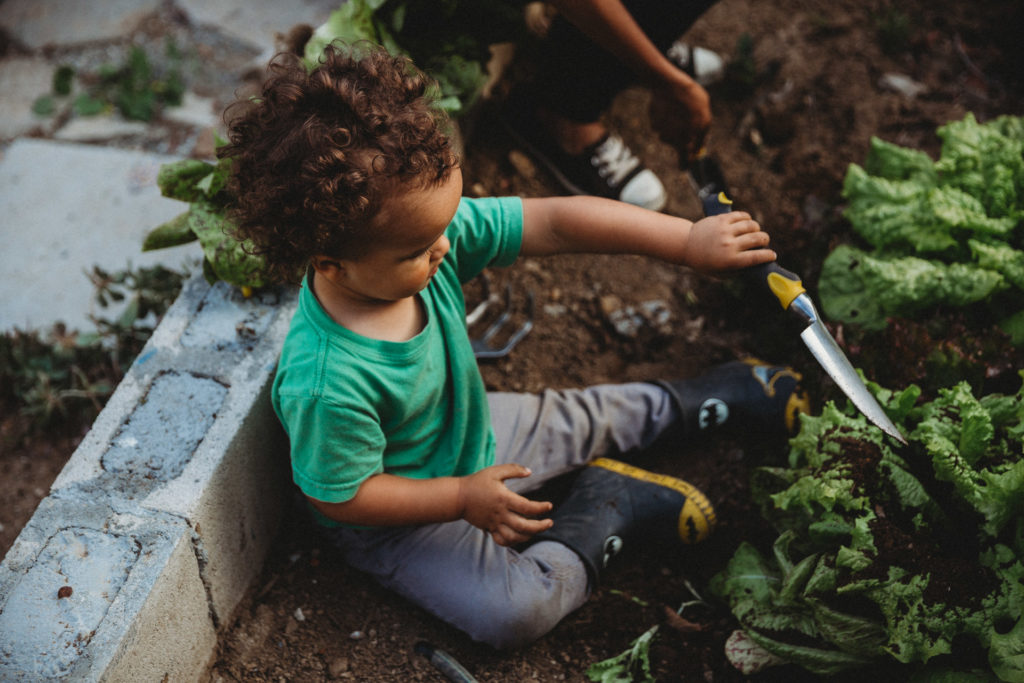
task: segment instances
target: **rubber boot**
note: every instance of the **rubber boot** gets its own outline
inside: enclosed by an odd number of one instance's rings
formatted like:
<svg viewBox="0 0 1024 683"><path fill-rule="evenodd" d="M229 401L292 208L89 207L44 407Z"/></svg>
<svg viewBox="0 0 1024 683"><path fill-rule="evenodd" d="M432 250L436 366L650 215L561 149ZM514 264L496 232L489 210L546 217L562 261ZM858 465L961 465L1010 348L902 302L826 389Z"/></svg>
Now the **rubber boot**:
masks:
<svg viewBox="0 0 1024 683"><path fill-rule="evenodd" d="M689 483L674 477L653 473L612 459L600 458L588 464L577 477L566 498L552 513L553 528L534 536L535 541L550 540L562 543L578 554L586 566L591 587L595 586L601 571L611 559L626 547L645 543L660 546L676 543L693 544L705 539L712 531L716 520L713 506L701 491Z"/></svg>
<svg viewBox="0 0 1024 683"><path fill-rule="evenodd" d="M747 359L718 366L701 376L691 379L653 382L670 392L681 413L683 435L689 437L721 430L728 424L730 431L739 435L773 438L788 438L799 430L799 414L809 412L809 403L806 395L800 386L802 376L791 368L780 366L772 366L755 359Z"/></svg>

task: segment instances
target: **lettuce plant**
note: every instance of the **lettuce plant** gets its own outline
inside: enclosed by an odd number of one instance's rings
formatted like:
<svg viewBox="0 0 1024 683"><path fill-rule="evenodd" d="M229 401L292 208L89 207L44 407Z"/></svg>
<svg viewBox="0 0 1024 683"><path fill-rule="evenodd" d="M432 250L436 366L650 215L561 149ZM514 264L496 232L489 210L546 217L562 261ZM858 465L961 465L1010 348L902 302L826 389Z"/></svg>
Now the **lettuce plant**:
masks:
<svg viewBox="0 0 1024 683"><path fill-rule="evenodd" d="M851 163L844 180L843 195L848 201L845 216L870 250L842 244L827 257L820 276L819 291L824 311L831 318L877 330L884 328L890 316L906 317L937 305L962 307L986 304L1017 344L1024 343L1024 230L1024 118L1005 116L980 125L970 113L963 120L940 127L937 132L944 142L937 162L921 151L905 148L874 138L864 167Z"/></svg>
<svg viewBox="0 0 1024 683"><path fill-rule="evenodd" d="M366 41L382 46L394 54L405 54L437 81L439 88L438 107L454 115L463 114L476 100L488 78L486 66L490 56L489 46L494 43L519 40L525 31L520 4L507 0L346 0L315 32L304 48L307 66L314 67L328 43L339 41L349 44Z"/></svg>
<svg viewBox="0 0 1024 683"><path fill-rule="evenodd" d="M463 113L475 100L486 80L485 67L491 43L518 37L522 27L520 6L506 0L346 0L313 34L305 47L304 61L308 68L314 68L328 43L339 41L350 45L365 41L382 46L394 54L405 54L438 82L437 107L452 114ZM209 281L224 280L238 287L247 295L254 289L267 284L262 273L262 259L252 254L249 246L233 237L234 226L226 213L228 198L224 189L231 169L231 159L222 159L216 165L199 160L184 160L162 165L158 180L162 195L189 203L190 208L175 218L151 230L144 242L143 251L175 246L198 239L204 252L204 273Z"/></svg>
<svg viewBox="0 0 1024 683"><path fill-rule="evenodd" d="M946 675L956 666L959 675L995 676L1004 681L1024 681L1024 449L1024 392L975 398L966 382L940 391L935 400L916 405L921 392L915 385L897 393L868 384L910 443L902 448L854 411L827 404L819 417L804 416L800 433L791 442L788 467L761 467L752 475L755 500L780 534L767 557L748 542L741 545L724 571L713 579L714 594L727 601L746 635L771 654L826 676L857 667L881 663L914 665L934 676Z"/></svg>
<svg viewBox="0 0 1024 683"><path fill-rule="evenodd" d="M232 164L231 159L222 159L216 164L190 159L163 164L158 175L158 185L163 196L189 203L190 208L173 219L152 229L144 240L143 251L165 248L199 240L204 254L203 270L208 282L223 280L238 287L248 296L252 289L267 285L263 274L263 260L252 254L250 246L232 236L233 224L227 214L228 195L225 189Z"/></svg>

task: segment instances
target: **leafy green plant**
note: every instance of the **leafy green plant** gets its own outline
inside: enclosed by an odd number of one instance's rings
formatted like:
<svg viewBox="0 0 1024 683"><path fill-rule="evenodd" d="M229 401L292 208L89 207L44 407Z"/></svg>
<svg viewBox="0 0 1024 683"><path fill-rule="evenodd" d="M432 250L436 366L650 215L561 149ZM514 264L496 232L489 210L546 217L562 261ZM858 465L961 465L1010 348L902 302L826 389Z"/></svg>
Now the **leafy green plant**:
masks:
<svg viewBox="0 0 1024 683"><path fill-rule="evenodd" d="M158 184L164 196L189 203L189 209L171 220L156 227L147 234L143 244L143 251L165 248L199 240L204 254L204 273L208 281L223 280L242 289L244 294L249 295L252 289L265 285L261 259L253 255L250 246L232 236L233 225L226 211L228 199L225 189L232 163L231 159L221 159L216 165L199 160L183 160L162 165L158 175Z"/></svg>
<svg viewBox="0 0 1024 683"><path fill-rule="evenodd" d="M750 33L744 31L737 39L734 54L727 64L726 69L726 75L729 82L748 91L756 85L758 73L754 52L754 40Z"/></svg>
<svg viewBox="0 0 1024 683"><path fill-rule="evenodd" d="M907 50L910 44L911 26L910 16L901 8L891 6L874 16L874 25L881 48L887 55L896 55Z"/></svg>
<svg viewBox="0 0 1024 683"><path fill-rule="evenodd" d="M588 679L597 683L630 683L636 681L644 683L652 683L656 680L653 676L650 661L650 647L661 626L655 625L633 640L622 653L591 665L586 672ZM676 611L676 615L681 615L686 608L697 605L707 605L687 581L686 585L694 599L684 601ZM634 597L631 600L645 607L649 605L645 602Z"/></svg>
<svg viewBox="0 0 1024 683"><path fill-rule="evenodd" d="M137 45L131 46L124 63L120 65L105 64L95 73L77 73L70 65L59 65L54 73L51 92L38 98L33 105L33 112L41 116L48 116L56 111L60 100L72 95L76 76L84 88L71 101L72 112L80 116L94 116L116 108L124 118L131 120L150 121L166 106L180 106L186 89L181 69L182 56L174 41L166 42L164 65L158 68L153 65L143 48Z"/></svg>
<svg viewBox="0 0 1024 683"><path fill-rule="evenodd" d="M1018 344L1024 343L1024 241L1024 118L1005 116L980 125L971 114L937 129L943 143L940 158L934 162L922 151L905 148L874 138L864 167L851 163L844 181L843 196L849 201L845 214L855 232L873 248L869 252L852 245L839 245L825 260L818 286L823 307L829 317L873 330L884 329L889 317L906 317L937 306L984 308Z"/></svg>
<svg viewBox="0 0 1024 683"><path fill-rule="evenodd" d="M351 44L366 41L382 45L391 52L410 54L415 62L439 81L439 106L452 113L462 111L475 99L485 79L483 65L489 55L487 46L499 36L507 36L520 21L516 4L497 0L482 2L407 0L351 0L332 13L328 21L314 32L305 47L306 64L310 69L317 63L325 46L336 40ZM157 181L164 196L189 203L190 208L170 221L154 228L144 240L143 251L174 246L199 239L204 253L204 273L209 281L224 280L242 289L245 294L266 284L262 271L262 259L253 255L250 246L234 238L234 227L226 212L228 197L224 189L231 170L231 159L222 159L216 165L193 159L162 165Z"/></svg>
<svg viewBox="0 0 1024 683"><path fill-rule="evenodd" d="M915 385L896 393L868 384L910 443L901 449L854 411L827 404L819 417L803 416L801 432L791 442L788 467L761 467L754 474L751 487L764 515L781 532L767 558L750 543L742 544L725 570L715 577L711 589L728 603L748 637L771 654L823 675L883 662L927 666L928 674L975 671L1007 681L1024 681L1024 419L1024 387L1015 395L992 394L977 399L965 383L942 390L934 400L917 405L920 391Z"/></svg>
<svg viewBox="0 0 1024 683"><path fill-rule="evenodd" d="M142 348L165 311L180 291L185 275L159 266L110 273L95 267L90 278L96 288L97 302L104 308L116 302L124 306L117 318L92 317L97 330L90 332L69 331L60 323L46 333L13 330L0 336L0 405L6 415L20 415L22 426L11 430L15 440L42 430L57 427L72 429L88 424L100 410L124 373L125 368Z"/></svg>
<svg viewBox="0 0 1024 683"><path fill-rule="evenodd" d="M464 112L475 101L487 79L486 65L490 57L489 46L494 43L520 39L526 31L519 4L505 0L350 0L341 5L324 24L317 28L305 48L305 60L311 68L316 64L326 46L336 40L351 44L364 40L381 45L394 54L408 54L417 65L438 81L440 89L438 107L453 114Z"/></svg>

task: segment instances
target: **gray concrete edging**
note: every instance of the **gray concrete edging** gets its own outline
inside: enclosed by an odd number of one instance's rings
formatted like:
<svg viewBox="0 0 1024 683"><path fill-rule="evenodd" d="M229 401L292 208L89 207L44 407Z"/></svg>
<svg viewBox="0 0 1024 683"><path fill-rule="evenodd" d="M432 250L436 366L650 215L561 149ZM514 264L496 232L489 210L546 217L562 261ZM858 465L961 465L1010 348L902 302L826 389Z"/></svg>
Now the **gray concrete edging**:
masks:
<svg viewBox="0 0 1024 683"><path fill-rule="evenodd" d="M216 646L218 629L226 624L260 570L282 514L290 480L286 439L270 406L269 391L278 355L296 303L295 289L266 290L248 299L223 282L210 286L197 273L187 283L0 565L0 680L68 680L83 681L196 680L205 671Z"/></svg>

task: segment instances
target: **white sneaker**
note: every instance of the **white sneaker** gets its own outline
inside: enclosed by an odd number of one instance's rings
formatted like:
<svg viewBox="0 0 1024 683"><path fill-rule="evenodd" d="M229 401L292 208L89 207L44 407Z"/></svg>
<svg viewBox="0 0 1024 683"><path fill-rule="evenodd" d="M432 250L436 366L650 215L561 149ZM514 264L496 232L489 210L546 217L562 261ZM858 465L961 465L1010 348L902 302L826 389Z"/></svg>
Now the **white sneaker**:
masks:
<svg viewBox="0 0 1024 683"><path fill-rule="evenodd" d="M568 155L548 133L537 119L531 108L521 106L507 106L502 116L502 120L510 134L538 161L542 163L569 193L577 195L594 195L615 199L659 212L667 203L667 192L659 179L629 148L619 136L610 133L577 155Z"/></svg>
<svg viewBox="0 0 1024 683"><path fill-rule="evenodd" d="M665 205L667 200L666 190L657 176L641 162L617 135L611 134L590 151L590 164L608 187L610 196L616 196L621 201L659 212Z"/></svg>
<svg viewBox="0 0 1024 683"><path fill-rule="evenodd" d="M721 56L710 50L700 47L692 47L681 40L677 40L668 50L666 54L671 61L697 81L702 87L723 79L725 72L725 61Z"/></svg>

